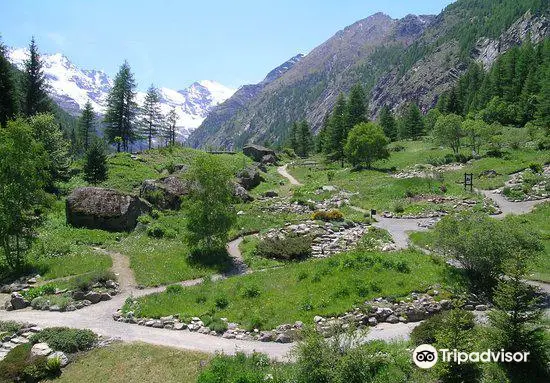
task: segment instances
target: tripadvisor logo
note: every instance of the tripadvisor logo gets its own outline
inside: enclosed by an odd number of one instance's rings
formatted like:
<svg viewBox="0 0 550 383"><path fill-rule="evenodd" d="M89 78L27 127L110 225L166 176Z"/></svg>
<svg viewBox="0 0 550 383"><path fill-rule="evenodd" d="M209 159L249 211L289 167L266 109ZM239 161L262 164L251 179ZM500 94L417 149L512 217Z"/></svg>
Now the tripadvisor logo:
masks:
<svg viewBox="0 0 550 383"><path fill-rule="evenodd" d="M517 362L515 363L527 362L530 352L510 352L503 349L496 351L488 350L481 352L468 352L446 349L439 349L427 344L422 344L413 351L413 361L419 368L428 369L434 366L439 359L439 353L443 362L451 362L459 364L466 363L476 363L480 362L484 363L493 362Z"/></svg>

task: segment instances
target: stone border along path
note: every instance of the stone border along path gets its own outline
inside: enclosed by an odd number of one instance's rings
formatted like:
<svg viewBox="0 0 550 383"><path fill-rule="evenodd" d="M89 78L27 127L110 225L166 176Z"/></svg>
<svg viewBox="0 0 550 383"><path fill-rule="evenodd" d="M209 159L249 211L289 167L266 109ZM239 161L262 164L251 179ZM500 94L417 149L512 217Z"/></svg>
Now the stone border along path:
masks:
<svg viewBox="0 0 550 383"><path fill-rule="evenodd" d="M240 351L250 353L254 351L268 354L272 358L278 360L290 360L289 351L294 347L292 343L281 343L235 340L187 331L168 331L164 329L140 326L114 321L111 315L122 307L127 297L139 297L163 291L167 286L142 289L137 288L134 276L129 266L129 259L122 254L102 249L95 249L113 257L113 270L119 277L118 281L122 291L111 300L89 306L77 311L64 313L27 309L11 311L0 310L0 320L12 320L22 322L34 323L42 327L64 326L73 328L90 329L100 335L118 338L124 341L140 341L152 344L211 353L218 351L230 354ZM388 230L399 248L406 248L408 244L408 231L426 230L417 224L424 219L400 219L380 218L375 226ZM414 327L422 322L393 324L382 323L370 328L366 340L378 339L383 340L406 339ZM499 204L503 212L502 216L512 213L519 214L529 211L537 204L546 200L520 202L516 203L499 200L501 196L490 191L481 191L487 196ZM237 266L231 274L214 276L211 278L221 278L251 272L243 265L241 253L238 249L242 236L228 243L228 252L236 260ZM287 172L287 164L277 169L280 175L288 179L291 184L298 186L303 185ZM180 282L184 287L200 284L203 278ZM550 292L549 284L538 283L544 291ZM361 208L349 206L357 211L367 212Z"/></svg>

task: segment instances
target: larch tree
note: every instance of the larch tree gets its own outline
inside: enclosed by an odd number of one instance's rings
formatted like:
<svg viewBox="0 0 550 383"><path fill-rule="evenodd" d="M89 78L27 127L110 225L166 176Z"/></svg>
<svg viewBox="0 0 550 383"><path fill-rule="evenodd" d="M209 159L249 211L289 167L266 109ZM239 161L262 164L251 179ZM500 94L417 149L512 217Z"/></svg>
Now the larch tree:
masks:
<svg viewBox="0 0 550 383"><path fill-rule="evenodd" d="M0 128L7 128L7 121L13 118L17 112L17 92L13 74L13 70L11 65L6 56L5 46L0 41Z"/></svg>
<svg viewBox="0 0 550 383"><path fill-rule="evenodd" d="M167 145L175 145L176 141L176 134L177 114L175 108L172 108L166 117L165 129L164 133L164 137L166 141Z"/></svg>
<svg viewBox="0 0 550 383"><path fill-rule="evenodd" d="M160 99L160 94L158 89L152 84L147 91L142 109L142 113L141 130L143 135L147 138L148 144L148 149L151 149L153 140L159 134L161 122Z"/></svg>
<svg viewBox="0 0 550 383"><path fill-rule="evenodd" d="M94 124L95 116L94 112L93 107L90 101L87 101L78 122L79 126L79 131L80 141L84 150L87 151L92 141L95 136L95 128Z"/></svg>
<svg viewBox="0 0 550 383"><path fill-rule="evenodd" d="M48 112L50 108L49 101L46 90L47 89L47 85L40 58L37 46L33 37L29 46L29 58L24 62L24 67L23 82L22 80L24 98L23 103L23 112L28 117L34 116L36 114L44 112Z"/></svg>
<svg viewBox="0 0 550 383"><path fill-rule="evenodd" d="M343 168L344 160L344 145L347 138L347 105L346 100L343 94L340 94L337 100L329 122L329 137L328 154L331 159L336 161L340 160Z"/></svg>
<svg viewBox="0 0 550 383"><path fill-rule="evenodd" d="M105 135L109 143L116 144L118 153L122 150L128 151L130 144L135 141L138 136L136 131L135 122L137 111L137 105L135 101L136 90L136 84L130 66L126 60L121 66L114 80L114 85L109 94L107 100L107 111L104 119L105 127Z"/></svg>
<svg viewBox="0 0 550 383"><path fill-rule="evenodd" d="M365 92L363 88L359 83L351 89L348 100L347 105L347 133L356 125L363 122L367 122L367 104Z"/></svg>

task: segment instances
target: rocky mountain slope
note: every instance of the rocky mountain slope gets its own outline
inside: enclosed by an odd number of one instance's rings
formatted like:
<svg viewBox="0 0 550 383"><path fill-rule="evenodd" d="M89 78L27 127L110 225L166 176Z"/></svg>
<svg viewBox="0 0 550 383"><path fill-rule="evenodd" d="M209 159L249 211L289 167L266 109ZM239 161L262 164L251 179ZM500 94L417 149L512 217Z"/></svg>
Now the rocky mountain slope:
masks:
<svg viewBox="0 0 550 383"><path fill-rule="evenodd" d="M229 123L234 116L243 112L248 104L255 100L255 99L267 85L279 78L303 58L303 54L298 54L268 73L268 74L262 82L255 84L245 85L241 87L229 98L224 102L212 109L205 120L201 125L201 129L194 134L189 135L187 142L193 146L197 147L208 140L208 138L216 133L219 126Z"/></svg>
<svg viewBox="0 0 550 383"><path fill-rule="evenodd" d="M64 110L74 116L78 116L87 100L91 101L95 111L100 115L105 112L107 95L113 85L113 81L106 73L96 70L90 70L78 68L66 57L60 53L40 55L43 62L43 69L49 85L49 93L53 100ZM186 89L177 91L167 88L159 88L161 99L161 111L166 114L173 106L178 115L178 136L179 140L185 139L189 133L200 125L210 110L230 97L235 91L216 82L207 80L194 83ZM18 67L22 69L28 53L26 49L12 49L8 52L10 60ZM145 92L138 92L136 97L138 104L142 104L145 96Z"/></svg>
<svg viewBox="0 0 550 383"><path fill-rule="evenodd" d="M306 118L317 132L326 113L331 110L339 93L347 93L355 83L362 83L370 92L370 113L374 118L383 105L389 105L397 111L410 101L418 102L422 109L426 110L435 104L439 95L453 85L474 59L487 66L508 49L530 37L534 43L549 35L548 18L550 3L546 0L457 0L436 16L410 16L397 20L379 13L350 25L313 50L287 71L265 86L253 98L240 98L238 110L229 118L217 119L213 112L190 137L189 142L194 146L238 147L248 142L283 142L291 122ZM225 104L238 101L230 98Z"/></svg>

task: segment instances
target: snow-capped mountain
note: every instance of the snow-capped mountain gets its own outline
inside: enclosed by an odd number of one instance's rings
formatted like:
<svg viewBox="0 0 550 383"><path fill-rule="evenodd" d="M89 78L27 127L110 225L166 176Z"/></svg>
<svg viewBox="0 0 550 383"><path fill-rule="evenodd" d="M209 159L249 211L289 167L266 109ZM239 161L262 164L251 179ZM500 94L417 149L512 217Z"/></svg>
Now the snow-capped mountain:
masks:
<svg viewBox="0 0 550 383"><path fill-rule="evenodd" d="M113 84L113 80L103 71L81 69L76 66L64 55L57 53L55 54L41 54L43 68L49 87L50 95L58 105L72 115L79 115L86 102L90 100L97 114L105 113L107 95ZM223 102L236 91L212 80L202 80L194 83L187 88L179 91L163 87L159 88L161 96L161 111L166 114L174 106L178 115L178 135L180 140L186 138L190 132L199 126L213 107ZM10 61L18 67L23 68L24 62L28 56L28 49L9 49L8 54ZM141 105L145 97L145 92L137 92L136 101Z"/></svg>

